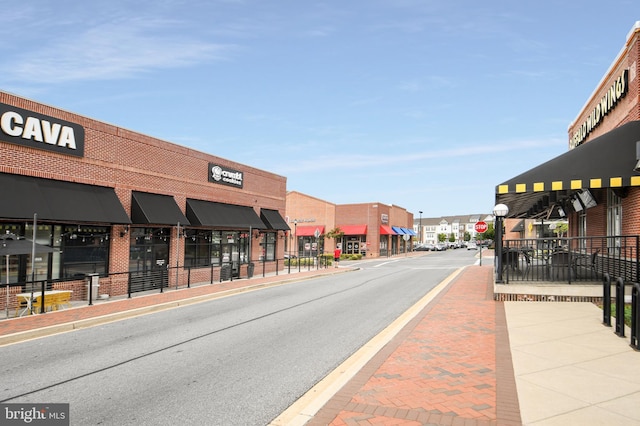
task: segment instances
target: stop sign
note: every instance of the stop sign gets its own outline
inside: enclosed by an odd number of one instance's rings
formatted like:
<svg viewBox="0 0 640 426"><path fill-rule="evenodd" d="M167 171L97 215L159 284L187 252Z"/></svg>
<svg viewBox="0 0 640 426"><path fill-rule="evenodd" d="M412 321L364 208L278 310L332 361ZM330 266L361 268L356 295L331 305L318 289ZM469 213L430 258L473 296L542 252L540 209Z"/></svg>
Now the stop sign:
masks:
<svg viewBox="0 0 640 426"><path fill-rule="evenodd" d="M475 223L475 231L479 233L483 233L487 231L488 227L487 223L483 221L478 221L480 222Z"/></svg>

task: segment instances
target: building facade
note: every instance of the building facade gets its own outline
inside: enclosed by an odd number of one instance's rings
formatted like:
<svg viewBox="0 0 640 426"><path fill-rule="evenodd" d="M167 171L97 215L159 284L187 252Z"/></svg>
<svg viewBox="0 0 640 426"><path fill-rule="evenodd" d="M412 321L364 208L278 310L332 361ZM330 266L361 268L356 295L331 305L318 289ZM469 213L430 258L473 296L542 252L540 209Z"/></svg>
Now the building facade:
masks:
<svg viewBox="0 0 640 426"><path fill-rule="evenodd" d="M302 256L316 252L317 247L321 253L332 253L336 247L340 247L344 255L359 254L365 257L385 257L410 251L416 235L412 227L413 215L401 207L375 202L337 205L296 191L287 192L286 215L291 232L289 246L293 255ZM326 237L337 229L343 234L339 239Z"/></svg>
<svg viewBox="0 0 640 426"><path fill-rule="evenodd" d="M425 244L437 244L440 240L441 235L445 236L445 241L450 241L458 243L480 239L475 229L475 224L480 221L484 221L488 223L493 223L494 219L492 215L486 214L470 214L472 215L451 216L432 218L422 218L414 221L414 229L419 236L422 233L420 240Z"/></svg>
<svg viewBox="0 0 640 426"><path fill-rule="evenodd" d="M87 274L99 274L100 294L115 295L165 286L184 285L188 279L195 282L219 280L227 275L246 276L252 263L263 262L267 271L278 267L276 260L284 258L285 234L289 228L283 218L286 199L286 178L76 114L6 93L0 92L0 225L0 236L4 241L34 236L38 247L53 247L53 253L33 256L23 253L7 256L8 268L2 268L2 283L10 282L9 293L22 291L29 281L46 282L46 287L73 290L73 299L84 298Z"/></svg>
<svg viewBox="0 0 640 426"><path fill-rule="evenodd" d="M640 233L640 146L640 83L637 73L638 62L640 58L640 20L631 29L622 48L568 129L568 152L496 186L496 203L507 204L509 211L506 228L510 228L521 219L534 220L543 224L555 220L569 220L569 236L605 236L636 235ZM527 222L524 229L531 235L532 224ZM610 240L610 244L615 244L615 240Z"/></svg>

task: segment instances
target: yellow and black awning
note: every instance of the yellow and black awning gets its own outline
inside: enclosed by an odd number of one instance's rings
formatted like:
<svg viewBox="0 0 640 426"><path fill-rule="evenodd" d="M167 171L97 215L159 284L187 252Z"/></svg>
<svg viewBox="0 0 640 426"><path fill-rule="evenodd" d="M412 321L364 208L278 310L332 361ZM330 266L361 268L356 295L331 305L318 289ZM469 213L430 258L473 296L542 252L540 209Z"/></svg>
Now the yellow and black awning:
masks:
<svg viewBox="0 0 640 426"><path fill-rule="evenodd" d="M535 217L536 215L549 214L549 208L553 208L553 205L583 189L621 188L640 186L640 173L634 171L638 162L636 155L636 141L640 141L640 121L633 121L619 127L576 148L496 186L496 203L504 203L510 208L509 217Z"/></svg>

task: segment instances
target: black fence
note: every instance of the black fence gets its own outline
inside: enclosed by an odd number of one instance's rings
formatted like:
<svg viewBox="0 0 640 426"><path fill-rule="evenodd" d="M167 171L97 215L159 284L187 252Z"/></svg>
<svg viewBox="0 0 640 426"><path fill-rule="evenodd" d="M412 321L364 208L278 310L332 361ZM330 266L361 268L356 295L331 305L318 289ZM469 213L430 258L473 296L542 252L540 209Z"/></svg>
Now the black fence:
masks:
<svg viewBox="0 0 640 426"><path fill-rule="evenodd" d="M501 267L503 283L515 282L540 281L572 283L577 282L598 284L605 274L621 278L626 282L636 282L640 276L639 269L639 236L614 236L520 239L504 240L502 254L496 253L496 268Z"/></svg>
<svg viewBox="0 0 640 426"><path fill-rule="evenodd" d="M73 294L73 301L86 300L90 306L103 295L114 296L125 295L130 298L136 293L151 292L161 292L191 287L196 284L211 284L238 279L250 279L255 276L279 275L328 268L333 262L333 257L329 255L321 255L316 257L300 257L289 256L271 261L262 260L249 263L230 262L202 267L169 266L165 264L153 269L102 274L89 274L68 279L59 279L16 282L0 285L4 292L0 299L0 304L9 318L13 312L20 315L45 312L47 308L44 304L36 306L32 303L41 295L42 299L47 300L51 293L66 290ZM103 290L105 286L110 290ZM11 293L7 294L11 287Z"/></svg>
<svg viewBox="0 0 640 426"><path fill-rule="evenodd" d="M624 338L626 333L626 317L625 313L627 304L625 297L627 293L626 289L631 286L631 309L630 328L631 332L630 341L630 346L637 351L640 350L640 284L636 282L631 283L627 283L620 277L615 278L615 294L613 300L611 293L612 280L609 274L605 273L603 277L603 324L611 328L612 308L613 301L615 301L615 324L614 333L620 337Z"/></svg>

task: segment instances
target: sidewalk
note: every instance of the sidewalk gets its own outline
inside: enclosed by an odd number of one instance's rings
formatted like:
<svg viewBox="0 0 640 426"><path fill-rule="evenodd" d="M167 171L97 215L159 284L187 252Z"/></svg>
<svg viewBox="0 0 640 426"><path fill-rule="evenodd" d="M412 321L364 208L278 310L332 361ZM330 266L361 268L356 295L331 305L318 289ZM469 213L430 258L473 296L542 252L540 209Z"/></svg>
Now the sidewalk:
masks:
<svg viewBox="0 0 640 426"><path fill-rule="evenodd" d="M313 388L271 425L419 425L640 425L640 354L629 347L629 339L616 336L611 328L602 326L602 310L590 303L566 302L494 302L492 296L492 265L467 267L449 282L443 282L423 306L410 314L403 325L383 342L366 344L362 351L372 352L360 363L347 361L335 373L350 376L334 388L326 399L319 402L319 391ZM324 274L343 273L350 269L330 269L239 280L153 294L12 320L0 321L0 345L41 334L73 329L138 314L177 306Z"/></svg>
<svg viewBox="0 0 640 426"><path fill-rule="evenodd" d="M0 320L0 346L28 339L81 328L143 314L232 295L241 292L251 291L270 286L285 284L289 282L312 278L321 275L349 272L352 268L326 268L315 270L291 270L291 273L281 272L277 275L255 276L250 279L236 279L229 281L193 285L191 288L166 288L162 294L158 291L143 293L135 293L130 299L126 295L104 300L94 300L90 307L87 302L73 302L75 306L67 309L39 314Z"/></svg>
<svg viewBox="0 0 640 426"><path fill-rule="evenodd" d="M571 425L640 425L640 354L630 347L629 339L616 336L611 328L602 325L602 311L592 303L562 302L493 302L492 297L492 266L469 266L454 280L332 398L312 418L306 425Z"/></svg>

